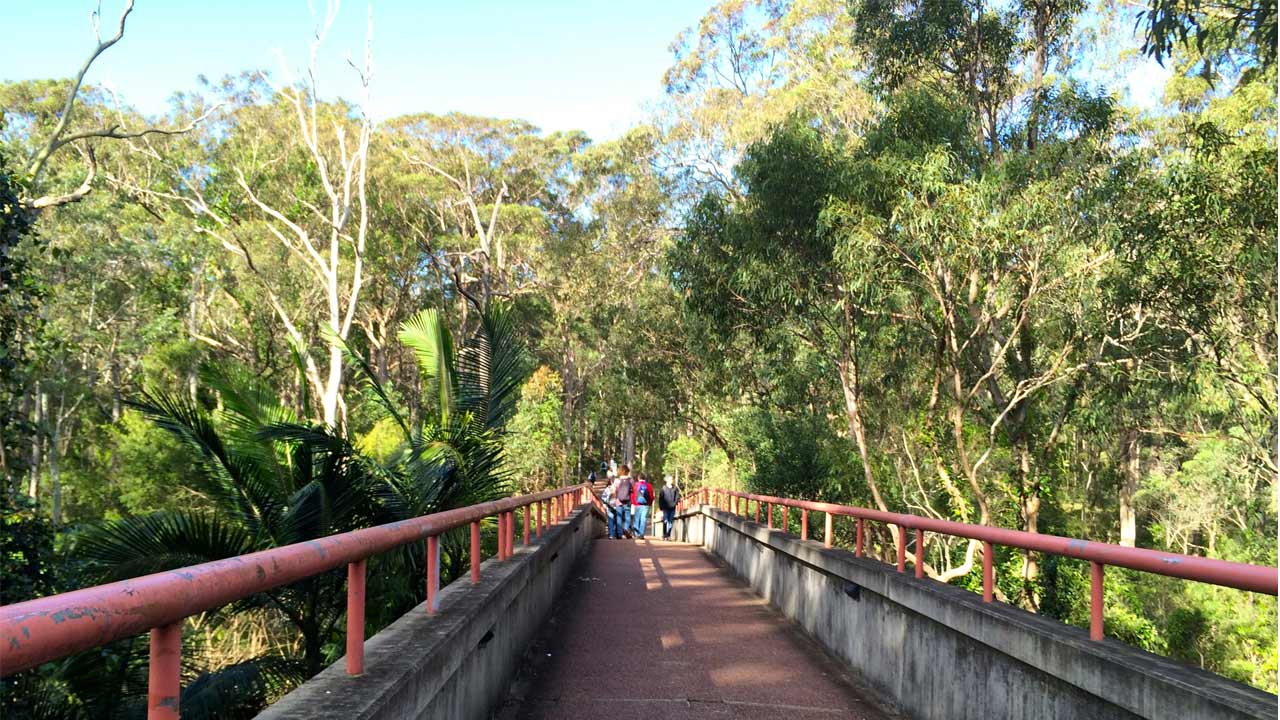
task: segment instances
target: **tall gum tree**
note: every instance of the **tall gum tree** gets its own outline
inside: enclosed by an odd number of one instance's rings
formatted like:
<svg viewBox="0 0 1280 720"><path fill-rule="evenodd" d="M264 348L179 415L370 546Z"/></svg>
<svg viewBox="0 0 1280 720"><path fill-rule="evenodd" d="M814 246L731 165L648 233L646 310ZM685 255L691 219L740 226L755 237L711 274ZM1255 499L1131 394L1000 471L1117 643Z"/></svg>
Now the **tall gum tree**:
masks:
<svg viewBox="0 0 1280 720"><path fill-rule="evenodd" d="M364 96L360 107L321 102L317 57L339 13L339 2L329 2L310 43L306 78L300 83L275 86L264 73L254 75L245 89L229 86L235 103L217 118L225 137L210 138L211 156L176 156L144 137L132 148L156 164L155 174L171 183L168 189L156 190L147 176L114 178L115 182L135 196L169 201L193 218L195 231L209 237L250 276L284 332L286 341L319 408L317 420L334 427L345 423L343 344L352 332L365 279L365 255L369 239L372 207L369 201L368 170L374 123L367 113L372 70L372 13L368 15L363 62L358 72ZM288 284L301 284L299 301L290 303L279 289ZM204 336L207 343L220 348L228 343ZM276 259L281 252L288 259L282 266Z"/></svg>

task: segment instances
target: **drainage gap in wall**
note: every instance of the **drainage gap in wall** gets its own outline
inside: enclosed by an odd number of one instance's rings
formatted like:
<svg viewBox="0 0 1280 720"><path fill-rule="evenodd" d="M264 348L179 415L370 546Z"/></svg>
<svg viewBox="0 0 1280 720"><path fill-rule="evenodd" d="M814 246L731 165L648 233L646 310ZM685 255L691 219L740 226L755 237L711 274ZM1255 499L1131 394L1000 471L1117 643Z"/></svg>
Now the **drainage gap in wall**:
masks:
<svg viewBox="0 0 1280 720"><path fill-rule="evenodd" d="M859 585L850 582L845 584L844 589L844 593L854 601L860 601L860 593L861 589Z"/></svg>
<svg viewBox="0 0 1280 720"><path fill-rule="evenodd" d="M494 633L491 627L482 637L478 643L478 647L481 648L485 647L494 637Z"/></svg>
<svg viewBox="0 0 1280 720"><path fill-rule="evenodd" d="M557 552L551 556L550 561L555 561L558 557L559 553Z"/></svg>

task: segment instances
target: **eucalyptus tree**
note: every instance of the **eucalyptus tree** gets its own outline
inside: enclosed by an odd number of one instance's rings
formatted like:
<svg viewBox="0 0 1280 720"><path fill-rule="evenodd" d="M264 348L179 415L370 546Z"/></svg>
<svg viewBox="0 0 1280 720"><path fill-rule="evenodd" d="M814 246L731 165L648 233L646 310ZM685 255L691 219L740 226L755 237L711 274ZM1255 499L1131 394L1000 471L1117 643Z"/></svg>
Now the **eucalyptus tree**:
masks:
<svg viewBox="0 0 1280 720"><path fill-rule="evenodd" d="M535 290L541 252L561 226L572 221L570 205L570 158L588 143L585 135L579 132L540 134L537 128L523 121L493 119L454 113L442 116L420 114L395 118L387 123L387 141L408 167L420 209L415 230L431 263L456 304L459 315L466 317L470 304L465 295L472 295L482 310L493 297L512 297Z"/></svg>
<svg viewBox="0 0 1280 720"><path fill-rule="evenodd" d="M825 126L855 135L874 120L876 102L863 81L867 72L862 50L853 42L853 19L844 0L728 0L715 3L695 26L683 31L672 44L674 63L663 75L666 97L653 122L663 134L660 162L674 180L679 202L692 205L706 191L734 194L742 190L732 168L748 145L768 136L771 127L796 112L820 119Z"/></svg>
<svg viewBox="0 0 1280 720"><path fill-rule="evenodd" d="M224 272L245 275L283 337L285 348L302 360L302 380L318 400L315 419L329 426L346 422L342 388L346 379L341 342L349 337L355 322L366 277L364 265L373 212L368 197L369 154L375 124L367 112L372 70L372 16L368 22L362 61L356 70L363 93L360 105L322 102L318 93L316 61L338 14L338 0L330 0L310 44L306 81L275 85L265 73L250 73L243 83L230 79L219 89L228 99L205 112L213 113L206 135L189 147L142 138L130 148L151 163L136 175L114 177L111 181L133 196L174 209L187 218L193 231L205 237L225 255ZM219 350L249 343L228 332L224 338L201 335ZM245 316L256 310L245 308L227 288L232 306ZM188 102L199 107L204 98L194 97Z"/></svg>
<svg viewBox="0 0 1280 720"><path fill-rule="evenodd" d="M80 201L92 192L98 169L95 151L96 143L103 140L128 141L153 135L173 135L189 132L205 118L197 117L184 127L164 128L147 126L146 122L130 125L122 115L100 119L90 115L87 123L83 113L75 113L85 76L98 58L123 38L127 20L134 7L134 0L126 0L119 17L114 35L103 40L101 32L101 6L89 13L96 44L69 83L44 83L53 100L55 92L59 110L49 116L51 126L41 124L29 126L35 132L29 139L29 148L22 167L21 183L24 190L20 203L30 210L38 211ZM59 190L49 186L44 177L50 162L64 147L78 150L84 165L83 178L72 190ZM4 103L5 115L9 115L9 103ZM1 130L8 123L0 123Z"/></svg>

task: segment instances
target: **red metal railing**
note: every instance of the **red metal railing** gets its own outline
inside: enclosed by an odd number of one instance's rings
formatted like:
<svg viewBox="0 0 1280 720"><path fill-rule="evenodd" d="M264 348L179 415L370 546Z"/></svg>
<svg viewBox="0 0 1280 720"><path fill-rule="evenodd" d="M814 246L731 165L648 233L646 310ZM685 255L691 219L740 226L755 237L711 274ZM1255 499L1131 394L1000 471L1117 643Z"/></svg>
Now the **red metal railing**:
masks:
<svg viewBox="0 0 1280 720"><path fill-rule="evenodd" d="M808 540L808 512L821 512L826 514L824 545L831 548L833 541L833 517L848 516L856 520L854 554L863 557L866 521L881 522L896 528L897 571L906 572L906 530L915 530L914 575L923 578L925 538L927 532L975 540L982 543L983 601L993 601L992 546L997 545L1090 561L1091 616L1090 637L1097 642L1103 639L1103 581L1105 566L1115 566L1277 596L1278 568L1260 566L1006 529L828 503L804 501L704 487L693 494L701 502L747 518L751 502L755 503L757 523L762 503L767 505L768 527L772 529L775 507L781 508L783 530L787 528L787 510L794 507L801 511L801 539Z"/></svg>
<svg viewBox="0 0 1280 720"><path fill-rule="evenodd" d="M353 676L363 672L366 558L426 539L427 613L438 610L440 534L470 524L470 582L480 581L480 522L496 515L498 524L498 560L506 560L514 555L515 512L524 510L524 544L528 545L531 529L540 537L549 522L554 524L594 496L585 484L451 510L235 557L0 607L0 677L150 630L148 719L177 719L180 691L181 623L185 618L273 588L284 586L347 565L348 574L346 668Z"/></svg>

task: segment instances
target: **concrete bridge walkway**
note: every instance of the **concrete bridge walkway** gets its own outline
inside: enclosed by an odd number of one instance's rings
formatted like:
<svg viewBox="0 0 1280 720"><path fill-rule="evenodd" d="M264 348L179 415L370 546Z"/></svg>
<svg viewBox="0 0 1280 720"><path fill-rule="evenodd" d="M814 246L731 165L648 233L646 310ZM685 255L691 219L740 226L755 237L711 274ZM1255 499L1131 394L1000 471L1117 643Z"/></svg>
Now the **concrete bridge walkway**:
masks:
<svg viewBox="0 0 1280 720"><path fill-rule="evenodd" d="M855 718L873 720L887 718L856 689L843 669L812 641L733 575L717 566L697 545L652 540L598 540L572 574L545 628L530 650L499 718L591 718L665 720L712 717L805 720L812 718Z"/></svg>

